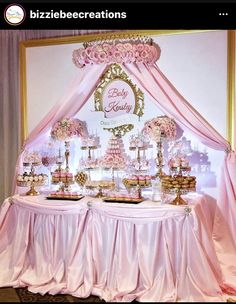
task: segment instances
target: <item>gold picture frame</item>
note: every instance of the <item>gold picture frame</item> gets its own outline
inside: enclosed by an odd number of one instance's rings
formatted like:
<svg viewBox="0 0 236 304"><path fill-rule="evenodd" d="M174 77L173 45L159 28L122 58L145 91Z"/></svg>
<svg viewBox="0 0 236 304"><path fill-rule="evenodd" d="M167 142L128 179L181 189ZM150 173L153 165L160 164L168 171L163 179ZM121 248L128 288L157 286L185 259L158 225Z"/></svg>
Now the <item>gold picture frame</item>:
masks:
<svg viewBox="0 0 236 304"><path fill-rule="evenodd" d="M138 88L136 84L133 83L129 77L123 70L119 64L111 64L106 71L102 76L100 82L97 87L94 93L95 112L96 111L103 111L106 118L105 111L105 110L103 106L103 100L104 92L109 85L115 80L125 81L124 82L131 88L133 93L135 97L135 106L133 112L129 114L134 114L138 116L140 118L144 113L144 93Z"/></svg>
<svg viewBox="0 0 236 304"><path fill-rule="evenodd" d="M148 35L152 36L173 35L194 33L211 32L215 30L124 30L120 32L112 32L96 34L92 34L77 36L69 36L54 38L50 38L34 40L20 41L20 91L21 113L21 139L22 145L28 134L27 119L27 88L26 65L27 61L26 52L28 48L55 45L72 44L88 42L88 41L96 39L117 38L136 34L139 35ZM234 139L235 117L235 30L227 30L227 70L227 138L233 148L235 145Z"/></svg>

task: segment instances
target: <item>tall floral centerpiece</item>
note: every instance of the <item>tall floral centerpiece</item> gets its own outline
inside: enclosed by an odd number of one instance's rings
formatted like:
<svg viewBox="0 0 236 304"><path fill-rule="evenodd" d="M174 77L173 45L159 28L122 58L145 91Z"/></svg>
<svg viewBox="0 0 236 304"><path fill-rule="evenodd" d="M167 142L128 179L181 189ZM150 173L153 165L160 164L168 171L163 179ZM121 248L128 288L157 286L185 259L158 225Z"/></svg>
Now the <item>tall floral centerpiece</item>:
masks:
<svg viewBox="0 0 236 304"><path fill-rule="evenodd" d="M164 164L163 159L163 142L166 141L170 141L175 140L177 128L174 119L170 118L166 116L159 116L157 117L145 122L145 124L143 130L142 129L143 134L147 136L156 143L157 147L157 154L156 163L158 171L157 172L156 177L157 177L161 178L164 174L162 169L163 169Z"/></svg>
<svg viewBox="0 0 236 304"><path fill-rule="evenodd" d="M84 137L87 135L87 131L86 124L78 119L72 118L65 118L59 121L58 121L54 124L52 128L51 133L52 138L57 140L62 141L65 143L65 150L66 168L66 172L69 172L69 159L70 153L69 149L70 145L70 140L75 137Z"/></svg>

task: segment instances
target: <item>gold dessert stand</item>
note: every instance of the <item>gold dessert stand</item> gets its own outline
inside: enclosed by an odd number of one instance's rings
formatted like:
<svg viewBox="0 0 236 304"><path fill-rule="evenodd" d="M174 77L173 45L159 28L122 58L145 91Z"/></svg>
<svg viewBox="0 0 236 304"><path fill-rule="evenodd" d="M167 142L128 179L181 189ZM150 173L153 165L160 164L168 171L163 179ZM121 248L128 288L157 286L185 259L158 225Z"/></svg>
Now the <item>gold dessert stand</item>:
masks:
<svg viewBox="0 0 236 304"><path fill-rule="evenodd" d="M93 190L97 189L98 191L98 193L94 196L97 198L105 197L104 196L103 190L110 190L115 188L115 183L111 181L106 181L104 184L104 181L94 181L94 184L89 184L87 185L85 184L86 189Z"/></svg>
<svg viewBox="0 0 236 304"><path fill-rule="evenodd" d="M36 174L35 172L35 168L36 166L40 166L43 163L39 162L33 162L29 163L27 162L23 162L23 166L26 167L30 167L30 172L27 174L28 178L32 178L32 180L25 181L17 181L17 186L22 187L30 187L30 190L26 192L26 194L24 195L31 196L36 196L40 194L35 188L36 186L39 187L45 185L48 177L46 174ZM38 181L33 180L36 177L40 177L38 176L42 176L42 180L36 180Z"/></svg>
<svg viewBox="0 0 236 304"><path fill-rule="evenodd" d="M163 176L161 181L162 187L162 191L167 194L176 194L176 195L175 199L170 203L173 205L187 205L187 202L180 196L191 192L195 192L196 190L196 177L194 176Z"/></svg>
<svg viewBox="0 0 236 304"><path fill-rule="evenodd" d="M142 198L142 189L145 188L151 187L151 181L139 180L133 180L126 178L125 177L122 181L127 190L129 191L133 188L136 188L138 192L138 197L141 198Z"/></svg>
<svg viewBox="0 0 236 304"><path fill-rule="evenodd" d="M47 176L45 175L43 175L44 179L41 181L36 181L38 182L32 181L17 181L17 186L22 187L30 187L30 190L25 193L25 195L30 196L36 196L40 194L41 193L34 188L36 187L40 187L44 185L45 185L45 184L47 180Z"/></svg>
<svg viewBox="0 0 236 304"><path fill-rule="evenodd" d="M29 195L30 196L34 196L39 195L39 193L35 188L35 182L32 182L30 186L30 190L26 192L27 197Z"/></svg>

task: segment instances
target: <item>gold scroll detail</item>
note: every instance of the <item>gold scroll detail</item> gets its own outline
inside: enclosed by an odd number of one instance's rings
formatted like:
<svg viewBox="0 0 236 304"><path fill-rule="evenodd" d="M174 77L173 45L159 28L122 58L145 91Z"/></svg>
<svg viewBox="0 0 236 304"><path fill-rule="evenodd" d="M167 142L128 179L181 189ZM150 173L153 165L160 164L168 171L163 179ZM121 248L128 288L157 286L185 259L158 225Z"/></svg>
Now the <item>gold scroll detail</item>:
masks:
<svg viewBox="0 0 236 304"><path fill-rule="evenodd" d="M122 137L123 136L128 132L132 130L134 127L134 125L132 124L126 124L124 125L119 126L112 128L103 128L103 130L106 130L113 133L114 136Z"/></svg>
<svg viewBox="0 0 236 304"><path fill-rule="evenodd" d="M106 72L102 75L101 80L94 93L95 107L95 111L103 111L104 113L103 104L103 93L107 85L111 83L112 81L117 80L121 80L125 82L130 86L133 91L135 98L135 106L134 110L132 114L136 115L140 118L144 113L144 95L142 91L134 84L132 82L129 78L127 74L123 71L120 65L116 64L111 64Z"/></svg>

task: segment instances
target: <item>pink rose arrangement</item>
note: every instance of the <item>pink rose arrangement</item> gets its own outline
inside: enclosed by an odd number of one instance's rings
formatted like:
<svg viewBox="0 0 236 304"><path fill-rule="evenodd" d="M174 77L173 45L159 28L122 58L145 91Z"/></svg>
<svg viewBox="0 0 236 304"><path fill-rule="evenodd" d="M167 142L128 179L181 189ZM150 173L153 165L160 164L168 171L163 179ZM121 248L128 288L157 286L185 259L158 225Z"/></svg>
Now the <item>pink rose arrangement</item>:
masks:
<svg viewBox="0 0 236 304"><path fill-rule="evenodd" d="M177 128L174 119L170 118L166 116L159 116L157 117L152 119L146 122L142 131L143 134L147 136L152 140L156 142L158 142L162 140L166 140L170 141L175 139L176 137L176 132Z"/></svg>
<svg viewBox="0 0 236 304"><path fill-rule="evenodd" d="M80 68L90 64L95 64L126 63L134 63L132 62L143 63L148 65L152 65L159 59L161 51L159 46L155 43L135 42L123 42L115 43L115 41L109 43L105 42L94 45L83 47L73 51L72 60L75 65Z"/></svg>
<svg viewBox="0 0 236 304"><path fill-rule="evenodd" d="M52 138L56 139L60 141L68 141L72 138L76 136L79 137L84 137L87 135L87 131L86 124L78 119L70 118L65 118L60 121L56 122L52 128L51 133Z"/></svg>

